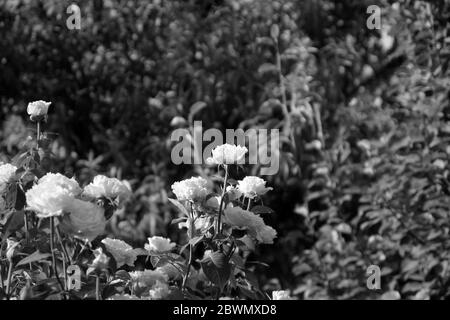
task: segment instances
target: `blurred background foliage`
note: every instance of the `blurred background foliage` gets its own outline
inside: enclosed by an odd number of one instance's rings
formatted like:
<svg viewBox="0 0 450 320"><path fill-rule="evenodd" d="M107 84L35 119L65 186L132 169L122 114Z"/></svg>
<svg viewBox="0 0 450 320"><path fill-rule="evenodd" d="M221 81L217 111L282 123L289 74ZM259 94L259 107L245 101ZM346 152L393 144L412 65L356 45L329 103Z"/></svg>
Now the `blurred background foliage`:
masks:
<svg viewBox="0 0 450 320"><path fill-rule="evenodd" d="M0 94L2 130L1 159L6 162L18 151L32 130L25 118L27 102L40 99L52 101L46 132L54 155L54 169L85 182L98 172L129 180L134 190L133 200L113 217L109 232L136 245L142 244L149 235L164 235L183 242L182 235L170 222L175 212L167 202L172 182L195 174L209 175L209 168L172 164L170 133L177 128L192 128L193 120L202 120L204 128L279 128L282 133L279 174L266 177L274 190L266 199L276 212L266 219L280 233L276 245L258 250L257 258L270 266L254 266L260 285L267 289L289 288L297 298L410 298L417 299L450 297L449 177L450 133L450 27L450 1L324 0L216 0L212 1L114 0L73 1L81 7L81 31L66 28L67 8L72 2L63 0L0 0ZM381 266L382 290L367 290L365 269L372 264ZM374 4L381 8L381 30L366 28L367 7ZM247 170L257 175L257 166Z"/></svg>

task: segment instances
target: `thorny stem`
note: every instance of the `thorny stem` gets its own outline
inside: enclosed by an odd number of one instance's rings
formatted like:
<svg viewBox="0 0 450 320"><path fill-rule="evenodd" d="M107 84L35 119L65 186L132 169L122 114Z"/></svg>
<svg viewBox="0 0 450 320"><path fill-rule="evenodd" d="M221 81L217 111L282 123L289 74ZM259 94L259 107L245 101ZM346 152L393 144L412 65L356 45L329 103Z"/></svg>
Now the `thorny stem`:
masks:
<svg viewBox="0 0 450 320"><path fill-rule="evenodd" d="M218 217L217 230L218 234L221 234L222 230L221 229L221 223L222 209L225 195L226 191L227 182L228 178L228 166L226 165L224 165L225 171L224 182L221 199L219 207L219 213Z"/></svg>

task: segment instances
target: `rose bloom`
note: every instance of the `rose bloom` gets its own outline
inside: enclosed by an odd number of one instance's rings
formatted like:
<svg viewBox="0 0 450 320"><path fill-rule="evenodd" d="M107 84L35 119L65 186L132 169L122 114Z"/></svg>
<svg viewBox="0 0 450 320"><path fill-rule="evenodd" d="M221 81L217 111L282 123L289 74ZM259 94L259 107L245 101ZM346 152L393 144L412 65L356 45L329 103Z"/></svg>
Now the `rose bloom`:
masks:
<svg viewBox="0 0 450 320"><path fill-rule="evenodd" d="M227 186L226 191L231 202L232 201L239 199L242 195L242 193L239 189L232 186Z"/></svg>
<svg viewBox="0 0 450 320"><path fill-rule="evenodd" d="M254 176L247 176L242 180L238 180L238 190L243 193L245 197L252 199L256 198L255 197L263 195L272 189L271 187L267 188L265 187L266 181L258 177Z"/></svg>
<svg viewBox="0 0 450 320"><path fill-rule="evenodd" d="M94 199L105 197L113 200L117 198L121 202L125 200L129 197L131 193L131 189L129 186L129 184L116 178L110 178L103 175L98 175L94 177L93 182L86 186L84 189L83 195L88 197Z"/></svg>
<svg viewBox="0 0 450 320"><path fill-rule="evenodd" d="M176 245L175 243L171 243L169 239L158 236L153 236L155 237L148 238L148 244L145 244L145 250L152 252L160 253L167 252L171 251Z"/></svg>
<svg viewBox="0 0 450 320"><path fill-rule="evenodd" d="M95 257L91 265L91 267L92 267L100 271L105 269L108 267L109 261L110 258L104 253L103 254L103 249L100 247L92 251Z"/></svg>
<svg viewBox="0 0 450 320"><path fill-rule="evenodd" d="M69 178L59 173L48 173L42 177L38 180L38 184L43 184L54 185L59 186L67 190L71 195L75 197L81 194L82 190L79 185L77 181L73 178Z"/></svg>
<svg viewBox="0 0 450 320"><path fill-rule="evenodd" d="M187 200L190 201L202 201L206 196L208 192L207 187L208 181L201 177L191 177L193 178L183 180L175 183L171 186L173 192L176 196L178 200L183 201Z"/></svg>
<svg viewBox="0 0 450 320"><path fill-rule="evenodd" d="M39 182L26 192L27 209L30 210L35 211L39 218L43 218L61 215L65 209L69 207L74 199L74 197L80 194L81 190L74 178L70 179L60 174L48 173L37 181Z"/></svg>
<svg viewBox="0 0 450 320"><path fill-rule="evenodd" d="M5 189L7 184L14 176L17 169L18 168L13 165L7 163L5 164L0 165L0 192L3 192Z"/></svg>
<svg viewBox="0 0 450 320"><path fill-rule="evenodd" d="M256 235L255 236L257 240L261 243L268 244L273 244L273 240L276 238L277 234L276 230L269 226L265 225L258 226L255 230Z"/></svg>
<svg viewBox="0 0 450 320"><path fill-rule="evenodd" d="M152 288L158 281L163 283L167 283L168 279L167 275L155 270L146 270L142 271L138 271L130 272L131 282L135 293L140 296L144 292Z"/></svg>
<svg viewBox="0 0 450 320"><path fill-rule="evenodd" d="M166 282L162 282L157 280L155 284L149 291L149 298L152 300L159 300L164 299L168 296L170 292L168 284Z"/></svg>
<svg viewBox="0 0 450 320"><path fill-rule="evenodd" d="M121 240L117 239L106 238L101 241L105 246L108 252L110 252L114 258L116 262L117 268L118 268L124 265L134 266L134 263L137 258L138 252L125 242Z"/></svg>
<svg viewBox="0 0 450 320"><path fill-rule="evenodd" d="M84 201L75 198L70 205L64 210L65 214L61 222L62 229L67 233L82 239L90 241L94 240L98 236L105 232L106 221L103 208L93 203Z"/></svg>
<svg viewBox="0 0 450 320"><path fill-rule="evenodd" d="M26 192L26 196L27 210L34 211L39 218L44 218L62 215L64 209L68 208L74 199L72 194L68 190L61 187L49 184L36 184L30 189Z"/></svg>
<svg viewBox="0 0 450 320"><path fill-rule="evenodd" d="M251 235L253 235L259 242L269 244L273 243L273 241L277 234L275 230L271 227L266 225L261 217L257 215L252 212L245 210L239 207L232 207L224 209L224 217L223 222L233 227L244 229L248 229Z"/></svg>
<svg viewBox="0 0 450 320"><path fill-rule="evenodd" d="M212 150L212 157L207 158L206 163L212 165L220 165L239 164L243 163L243 161L248 150L246 147L233 145L229 144L224 144L219 146L218 146Z"/></svg>
<svg viewBox="0 0 450 320"><path fill-rule="evenodd" d="M39 101L30 102L27 107L27 113L31 116L38 117L47 115L48 109L51 102L47 102L42 100L37 100Z"/></svg>
<svg viewBox="0 0 450 320"><path fill-rule="evenodd" d="M273 291L272 294L272 300L292 300L292 299L289 294L289 291L285 290L281 290L279 291Z"/></svg>

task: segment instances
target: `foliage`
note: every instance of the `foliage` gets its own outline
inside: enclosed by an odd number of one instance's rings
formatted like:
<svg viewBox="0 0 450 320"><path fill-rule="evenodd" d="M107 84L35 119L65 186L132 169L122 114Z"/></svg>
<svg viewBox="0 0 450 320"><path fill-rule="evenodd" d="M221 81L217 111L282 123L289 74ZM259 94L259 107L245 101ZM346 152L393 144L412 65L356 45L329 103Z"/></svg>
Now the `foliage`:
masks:
<svg viewBox="0 0 450 320"><path fill-rule="evenodd" d="M386 292L402 298L444 298L449 296L448 249L449 175L449 47L448 20L450 13L449 1L335 1L325 0L129 1L121 0L81 2L82 30L68 30L65 25L67 1L4 1L0 2L0 96L4 123L1 159L8 163L23 147L30 148L29 129L23 119L26 102L42 98L53 102L47 133L43 138L54 157L45 160L47 168L76 177L81 185L88 184L98 172L130 181L134 193L125 207L116 209L108 224L108 233L141 248L148 236L158 234L168 236L178 243L187 243L186 237L170 221L177 216L169 187L174 182L194 175L214 177L214 168L199 166L175 166L170 161L170 131L180 127L192 129L193 120L202 120L204 128L278 128L282 130L279 173L266 179L274 191L266 195L264 203L275 209L276 214L265 215L266 223L277 227L278 237L273 246L258 246L247 260L261 260L263 264L250 265L256 277L250 280L264 291L290 289L298 298L386 298ZM366 288L366 268L374 264L382 268L382 290L372 291ZM374 4L382 7L382 30L366 29L367 7ZM251 175L259 175L259 166L246 168ZM243 172L230 168L235 179L242 179ZM205 248L199 243L195 245L199 257Z"/></svg>

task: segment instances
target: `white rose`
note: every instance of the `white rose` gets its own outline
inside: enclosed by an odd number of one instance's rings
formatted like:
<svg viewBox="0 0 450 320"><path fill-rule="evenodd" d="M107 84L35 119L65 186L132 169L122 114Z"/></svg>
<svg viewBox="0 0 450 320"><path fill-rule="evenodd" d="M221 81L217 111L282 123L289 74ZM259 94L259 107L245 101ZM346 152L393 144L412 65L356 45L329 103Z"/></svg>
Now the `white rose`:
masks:
<svg viewBox="0 0 450 320"><path fill-rule="evenodd" d="M171 243L169 239L158 236L153 236L155 237L148 238L148 244L145 244L145 248L147 251L161 253L171 251L176 245L175 243Z"/></svg>
<svg viewBox="0 0 450 320"><path fill-rule="evenodd" d="M292 300L292 299L289 294L289 291L285 290L280 290L278 291L273 291L272 294L272 300Z"/></svg>
<svg viewBox="0 0 450 320"><path fill-rule="evenodd" d="M157 280L155 284L149 291L149 298L152 300L160 300L164 299L168 296L170 292L168 284L166 282L162 282Z"/></svg>
<svg viewBox="0 0 450 320"><path fill-rule="evenodd" d="M91 241L104 232L106 224L106 221L103 208L95 204L77 199L74 199L70 205L64 210L67 214L62 218L61 226L65 232L74 235L79 238Z"/></svg>
<svg viewBox="0 0 450 320"><path fill-rule="evenodd" d="M208 182L204 178L200 177L191 177L193 178L183 180L175 183L171 186L173 192L176 196L178 200L183 201L187 200L190 201L202 201L206 196L208 192L207 186Z"/></svg>
<svg viewBox="0 0 450 320"><path fill-rule="evenodd" d="M39 101L30 102L27 107L27 113L31 116L38 117L47 115L48 109L51 102L47 102L42 100L37 100Z"/></svg>
<svg viewBox="0 0 450 320"><path fill-rule="evenodd" d="M42 177L38 180L38 184L42 184L53 185L61 187L67 190L69 194L75 197L81 194L82 190L79 185L77 181L73 178L69 178L59 173L48 173Z"/></svg>
<svg viewBox="0 0 450 320"><path fill-rule="evenodd" d="M118 268L124 265L134 266L134 263L137 258L138 252L125 242L121 240L117 239L106 238L101 241L105 246L107 250L114 258L116 262L117 268Z"/></svg>
<svg viewBox="0 0 450 320"><path fill-rule="evenodd" d="M248 150L246 147L233 145L229 144L225 144L218 146L212 150L212 157L207 158L206 163L212 165L219 165L238 164L242 164L245 159L245 155Z"/></svg>
<svg viewBox="0 0 450 320"><path fill-rule="evenodd" d="M103 254L103 249L100 247L92 251L95 257L91 265L91 267L96 268L94 269L102 270L107 268L109 263L109 258L104 252Z"/></svg>
<svg viewBox="0 0 450 320"><path fill-rule="evenodd" d="M266 193L271 190L273 189L271 187L267 188L265 187L266 181L258 177L254 176L247 176L242 180L238 180L238 190L242 192L243 193L245 197L252 199L258 196L264 195Z"/></svg>
<svg viewBox="0 0 450 320"><path fill-rule="evenodd" d="M27 210L35 211L38 218L43 218L61 215L65 209L69 207L74 199L72 194L66 189L60 186L44 183L35 185L26 192L26 196Z"/></svg>
<svg viewBox="0 0 450 320"><path fill-rule="evenodd" d="M273 244L273 240L276 238L277 234L276 230L269 226L265 225L261 226L260 226L255 229L256 234L256 238L260 243L269 244Z"/></svg>
<svg viewBox="0 0 450 320"><path fill-rule="evenodd" d="M242 196L242 192L239 189L232 186L227 186L226 191L228 195L230 201L233 201L238 199Z"/></svg>
<svg viewBox="0 0 450 320"><path fill-rule="evenodd" d="M154 286L158 281L162 283L167 283L168 279L167 275L156 270L146 270L142 271L138 271L130 272L131 282L132 282L133 290L138 293L141 293L148 290Z"/></svg>
<svg viewBox="0 0 450 320"><path fill-rule="evenodd" d="M125 200L129 197L131 193L131 189L129 186L129 184L116 178L110 178L103 175L98 175L94 177L93 182L86 186L84 189L83 195L94 199L104 197L114 200L117 199L121 202Z"/></svg>

